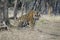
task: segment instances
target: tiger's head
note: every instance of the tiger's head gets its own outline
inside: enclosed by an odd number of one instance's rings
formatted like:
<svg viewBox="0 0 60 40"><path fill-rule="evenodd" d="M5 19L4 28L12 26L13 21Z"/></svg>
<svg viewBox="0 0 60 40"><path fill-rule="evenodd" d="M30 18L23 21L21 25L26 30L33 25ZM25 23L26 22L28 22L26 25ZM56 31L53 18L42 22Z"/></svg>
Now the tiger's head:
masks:
<svg viewBox="0 0 60 40"><path fill-rule="evenodd" d="M34 20L39 20L40 14L41 13L31 10L28 14L29 18L33 17Z"/></svg>
<svg viewBox="0 0 60 40"><path fill-rule="evenodd" d="M40 14L40 13L35 11L34 15L33 16L33 17L35 21L38 20L39 20Z"/></svg>
<svg viewBox="0 0 60 40"><path fill-rule="evenodd" d="M39 20L40 14L40 13L32 10L28 13L31 19L32 16L35 21L38 20Z"/></svg>

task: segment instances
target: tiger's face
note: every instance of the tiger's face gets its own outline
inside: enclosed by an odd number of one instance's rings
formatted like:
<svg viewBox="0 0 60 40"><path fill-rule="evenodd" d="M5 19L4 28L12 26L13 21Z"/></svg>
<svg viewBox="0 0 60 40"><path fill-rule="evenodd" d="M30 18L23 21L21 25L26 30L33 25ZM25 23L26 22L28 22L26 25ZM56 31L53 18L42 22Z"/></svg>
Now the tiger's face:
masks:
<svg viewBox="0 0 60 40"><path fill-rule="evenodd" d="M36 11L33 17L33 19L36 20L34 21L39 20L40 15L41 14L37 12Z"/></svg>
<svg viewBox="0 0 60 40"><path fill-rule="evenodd" d="M31 10L28 14L28 18L31 18L36 21L37 20L39 20L40 15L41 14L35 11Z"/></svg>

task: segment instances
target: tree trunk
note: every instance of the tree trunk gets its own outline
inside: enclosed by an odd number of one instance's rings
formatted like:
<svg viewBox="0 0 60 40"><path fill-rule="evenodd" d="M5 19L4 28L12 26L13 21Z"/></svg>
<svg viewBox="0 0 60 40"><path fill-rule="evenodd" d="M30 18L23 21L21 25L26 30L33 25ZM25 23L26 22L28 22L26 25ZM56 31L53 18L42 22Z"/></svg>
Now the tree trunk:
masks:
<svg viewBox="0 0 60 40"><path fill-rule="evenodd" d="M2 21L3 23L3 19L2 8L2 4L0 2L0 26L4 25L3 24Z"/></svg>
<svg viewBox="0 0 60 40"><path fill-rule="evenodd" d="M17 17L17 6L18 0L15 0L14 11L14 19L18 18Z"/></svg>
<svg viewBox="0 0 60 40"><path fill-rule="evenodd" d="M5 26L9 24L8 13L8 0L2 0L3 8L2 13L3 11L3 23Z"/></svg>
<svg viewBox="0 0 60 40"><path fill-rule="evenodd" d="M50 15L51 17L52 13L52 7L49 7L48 10L48 15Z"/></svg>
<svg viewBox="0 0 60 40"><path fill-rule="evenodd" d="M4 4L3 13L3 15L5 22L8 18L8 9L7 4L7 0L3 0L5 1Z"/></svg>
<svg viewBox="0 0 60 40"><path fill-rule="evenodd" d="M24 10L24 2L22 3L21 12L22 12L21 15L22 17Z"/></svg>
<svg viewBox="0 0 60 40"><path fill-rule="evenodd" d="M51 16L52 14L52 6L50 6L47 2L48 11L48 15Z"/></svg>

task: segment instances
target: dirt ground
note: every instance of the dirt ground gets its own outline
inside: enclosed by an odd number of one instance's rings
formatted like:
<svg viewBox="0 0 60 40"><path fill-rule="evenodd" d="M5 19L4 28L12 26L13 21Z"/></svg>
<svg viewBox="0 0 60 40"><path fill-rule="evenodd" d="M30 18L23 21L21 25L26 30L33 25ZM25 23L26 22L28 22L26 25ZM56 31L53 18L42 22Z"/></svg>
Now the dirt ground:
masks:
<svg viewBox="0 0 60 40"><path fill-rule="evenodd" d="M56 16L48 16L44 15L38 20L40 21L37 21L33 31L31 30L29 30L31 29L26 27L24 28L19 30L15 28L10 28L10 30L6 31L0 31L0 40L60 40L60 16L54 17Z"/></svg>

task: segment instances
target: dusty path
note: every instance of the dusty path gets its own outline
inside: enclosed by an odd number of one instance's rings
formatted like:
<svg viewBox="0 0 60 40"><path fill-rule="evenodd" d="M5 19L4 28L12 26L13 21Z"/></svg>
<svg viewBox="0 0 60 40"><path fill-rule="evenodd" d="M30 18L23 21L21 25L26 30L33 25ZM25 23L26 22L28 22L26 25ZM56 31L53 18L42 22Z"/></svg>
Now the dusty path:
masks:
<svg viewBox="0 0 60 40"><path fill-rule="evenodd" d="M32 31L28 28L23 28L25 29L18 30L15 28L10 28L10 30L6 31L0 31L0 40L60 40L60 21L58 22L53 22L47 21L45 19L37 21L35 27L34 31ZM50 20L50 19L49 18L49 20Z"/></svg>

